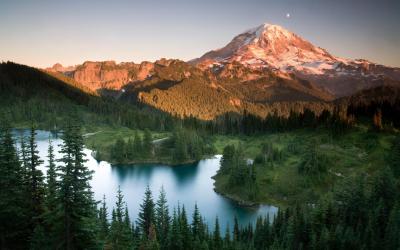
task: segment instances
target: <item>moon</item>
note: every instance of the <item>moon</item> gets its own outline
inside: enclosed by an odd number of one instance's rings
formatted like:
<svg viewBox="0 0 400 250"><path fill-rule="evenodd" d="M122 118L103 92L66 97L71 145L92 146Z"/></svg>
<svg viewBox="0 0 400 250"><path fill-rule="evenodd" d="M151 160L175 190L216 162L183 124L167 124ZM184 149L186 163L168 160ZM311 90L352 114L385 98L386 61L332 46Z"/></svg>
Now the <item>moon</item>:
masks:
<svg viewBox="0 0 400 250"><path fill-rule="evenodd" d="M290 13L287 13L286 16L286 18L290 18L291 17Z"/></svg>

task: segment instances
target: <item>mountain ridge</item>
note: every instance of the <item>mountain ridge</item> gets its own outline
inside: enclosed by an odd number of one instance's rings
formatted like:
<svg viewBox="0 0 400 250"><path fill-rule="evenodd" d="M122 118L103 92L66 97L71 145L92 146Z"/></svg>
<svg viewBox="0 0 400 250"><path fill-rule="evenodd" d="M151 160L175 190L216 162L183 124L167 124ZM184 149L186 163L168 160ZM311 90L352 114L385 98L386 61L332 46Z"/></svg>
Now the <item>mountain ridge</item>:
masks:
<svg viewBox="0 0 400 250"><path fill-rule="evenodd" d="M107 61L94 62L87 61L80 65L67 67L57 64L45 70L52 73L58 72L85 86L94 92L134 103L143 103L179 116L193 116L203 119L211 119L226 112L242 113L246 110L257 115L264 116L271 112L274 102L293 107L297 102L324 103L343 97L350 96L362 90L387 84L400 86L400 69L383 66L364 60L353 60L336 57L326 50L316 46L292 32L278 25L263 24L237 35L224 47L206 53L202 56L187 62L175 59L160 59L153 62L144 61L140 63ZM285 115L289 112L287 107L285 112L279 111Z"/></svg>

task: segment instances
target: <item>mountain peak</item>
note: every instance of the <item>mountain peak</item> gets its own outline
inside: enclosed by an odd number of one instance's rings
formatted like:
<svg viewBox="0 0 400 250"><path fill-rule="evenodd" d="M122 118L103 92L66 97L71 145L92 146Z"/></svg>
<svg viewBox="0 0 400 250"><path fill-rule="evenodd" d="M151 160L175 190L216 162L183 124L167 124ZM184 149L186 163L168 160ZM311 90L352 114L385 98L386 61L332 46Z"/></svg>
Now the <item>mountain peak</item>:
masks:
<svg viewBox="0 0 400 250"><path fill-rule="evenodd" d="M332 56L325 50L315 46L304 39L281 26L267 23L265 23L248 30L234 37L231 42L221 49L211 51L194 61L201 66L210 66L216 63L236 62L253 67L265 67L287 71L296 68L306 69L312 74L322 74L323 72L319 66L321 63L323 67L330 67L339 60Z"/></svg>

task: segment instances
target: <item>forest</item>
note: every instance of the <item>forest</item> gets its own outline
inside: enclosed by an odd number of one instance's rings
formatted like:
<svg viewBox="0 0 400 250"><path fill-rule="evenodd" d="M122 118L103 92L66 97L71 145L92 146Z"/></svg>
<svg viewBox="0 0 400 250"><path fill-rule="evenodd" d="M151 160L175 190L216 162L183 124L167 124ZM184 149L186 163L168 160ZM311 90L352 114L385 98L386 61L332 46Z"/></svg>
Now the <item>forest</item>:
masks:
<svg viewBox="0 0 400 250"><path fill-rule="evenodd" d="M46 178L38 168L43 160L39 158L35 139L36 133L33 126L29 138L19 138L20 150L16 149L10 126L3 119L0 136L0 161L2 165L0 176L0 188L8 192L1 192L0 231L0 249L352 249L396 249L400 247L400 204L399 193L400 140L397 138L388 161L389 166L373 174L345 179L315 204L303 204L280 210L274 218L260 217L254 225L238 226L236 218L232 228L228 227L225 232L221 232L220 222L216 216L214 225L206 225L196 204L193 215L186 214L185 205L178 205L173 208L168 207L165 192L161 189L156 200L149 189L145 191L136 222L131 220L122 192L118 189L116 205L109 209L105 202L95 201L89 183L92 173L84 165L83 140L80 126L73 122L66 124L62 133L61 159L55 159L52 143L48 148L48 161ZM240 169L240 149L229 147L224 150L221 171L227 171L234 166ZM232 183L252 177L251 173L242 175L232 170ZM304 163L298 171L304 171L308 163Z"/></svg>
<svg viewBox="0 0 400 250"><path fill-rule="evenodd" d="M301 112L290 111L287 116L275 111L262 118L246 111L242 113L227 113L208 121L189 116L178 117L151 108L142 103L134 105L99 96L74 82L67 84L56 76L45 74L39 70L11 63L1 63L0 68L1 119L0 124L0 190L7 190L0 193L0 249L236 249L400 249L400 200L399 196L400 154L398 99L364 98L368 93L339 101L329 108L318 113L306 108ZM240 225L235 217L233 225L224 230L217 216L214 223L208 224L195 204L185 204L169 207L163 189L155 199L149 188L144 194L136 221L128 212L130 204L125 203L121 189L116 192L117 202L113 207L95 199L89 182L93 173L85 166L84 145L98 145L97 140L84 137L85 133L105 128L114 131L128 129L127 136L115 136L113 132L107 138L107 146L96 148L96 158L109 160L114 163L130 163L160 161L176 164L197 161L218 151L222 153L221 166L215 178L215 190L234 199L260 203L268 202L279 205L279 210L274 217L260 216L254 224ZM63 142L59 153L62 157L56 159L51 144L48 150L46 174L37 168L44 162L39 156L35 138L37 128L61 132ZM14 138L12 128L31 128L30 137ZM391 87L379 89L385 94L394 91ZM188 205L195 207L193 214L187 214ZM249 162L249 154L255 160Z"/></svg>

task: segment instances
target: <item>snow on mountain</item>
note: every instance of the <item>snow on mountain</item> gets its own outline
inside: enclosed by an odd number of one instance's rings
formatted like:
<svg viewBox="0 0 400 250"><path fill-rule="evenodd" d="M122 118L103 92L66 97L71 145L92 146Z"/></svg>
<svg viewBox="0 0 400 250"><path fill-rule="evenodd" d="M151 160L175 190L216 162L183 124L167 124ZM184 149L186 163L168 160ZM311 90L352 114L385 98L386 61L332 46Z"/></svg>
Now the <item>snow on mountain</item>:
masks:
<svg viewBox="0 0 400 250"><path fill-rule="evenodd" d="M210 60L217 62L231 62L235 61L249 66L258 67L267 67L284 71L296 69L306 70L314 74L323 74L323 69L331 69L337 66L337 61L345 62L345 60L336 58L332 56L326 51L315 46L291 32L278 25L263 24L255 28L246 31L237 36L225 47L208 53L197 60L200 62Z"/></svg>
<svg viewBox="0 0 400 250"><path fill-rule="evenodd" d="M358 90L375 85L372 81L384 81L383 77L388 77L399 82L400 78L400 73L399 69L387 67L369 62L361 59L355 60L345 59L331 55L326 50L316 46L295 34L278 25L274 25L265 23L257 27L248 30L234 37L231 42L222 48L208 52L201 57L190 61L202 68L212 68L216 67L220 68L229 63L237 62L251 68L268 68L272 70L295 74L303 79L310 80L334 94L340 96L350 94Z"/></svg>

